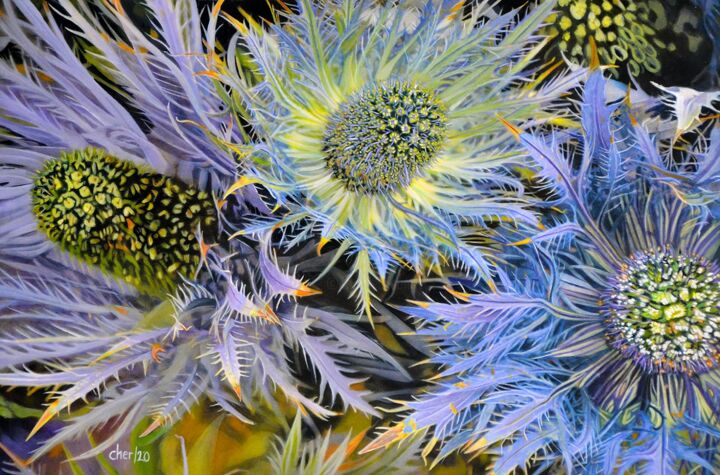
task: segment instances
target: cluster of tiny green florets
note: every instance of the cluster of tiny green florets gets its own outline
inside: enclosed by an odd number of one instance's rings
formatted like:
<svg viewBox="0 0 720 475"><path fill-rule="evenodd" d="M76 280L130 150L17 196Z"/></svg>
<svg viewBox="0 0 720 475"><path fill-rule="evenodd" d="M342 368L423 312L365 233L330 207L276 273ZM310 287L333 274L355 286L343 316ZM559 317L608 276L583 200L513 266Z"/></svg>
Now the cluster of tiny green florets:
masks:
<svg viewBox="0 0 720 475"><path fill-rule="evenodd" d="M556 39L556 43L561 52L574 62L580 64L586 63L590 55L590 47L589 38L593 38L597 46L599 58L603 64L627 64L631 74L636 77L643 69L653 73L659 72L661 64L658 58L658 50L673 50L675 46L664 42L657 34L650 21L651 11L647 2L637 2L633 0L559 0L557 12L548 19L548 25L543 32ZM662 9L655 13L662 14Z"/></svg>
<svg viewBox="0 0 720 475"><path fill-rule="evenodd" d="M710 263L697 256L676 255L667 250L635 255L615 278L606 300L608 335L614 347L631 356L652 372L660 370L692 373L702 371L713 364L720 353L720 276Z"/></svg>
<svg viewBox="0 0 720 475"><path fill-rule="evenodd" d="M207 229L214 224L214 206L207 194L172 178L143 169L128 161L120 160L95 148L66 153L46 163L36 176L32 193L34 214L41 230L65 251L84 261L120 278L149 294L162 293L172 289L180 276L192 276L199 262L200 250L196 232L199 225Z"/></svg>
<svg viewBox="0 0 720 475"><path fill-rule="evenodd" d="M324 138L324 152L327 165L335 177L343 182L348 190L371 194L390 192L408 185L428 163L435 158L444 141L447 121L444 107L432 93L416 85L402 82L394 82L381 85L362 92L351 98L331 117Z"/></svg>

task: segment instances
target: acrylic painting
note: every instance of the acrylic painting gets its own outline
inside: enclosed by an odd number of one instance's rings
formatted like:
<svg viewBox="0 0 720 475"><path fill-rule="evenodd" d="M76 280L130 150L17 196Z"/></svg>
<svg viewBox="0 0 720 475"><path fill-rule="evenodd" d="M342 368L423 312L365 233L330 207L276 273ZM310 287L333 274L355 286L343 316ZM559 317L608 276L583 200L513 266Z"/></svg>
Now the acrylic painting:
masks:
<svg viewBox="0 0 720 475"><path fill-rule="evenodd" d="M549 474L708 475L720 473L720 0L0 0L0 474L221 475Z"/></svg>

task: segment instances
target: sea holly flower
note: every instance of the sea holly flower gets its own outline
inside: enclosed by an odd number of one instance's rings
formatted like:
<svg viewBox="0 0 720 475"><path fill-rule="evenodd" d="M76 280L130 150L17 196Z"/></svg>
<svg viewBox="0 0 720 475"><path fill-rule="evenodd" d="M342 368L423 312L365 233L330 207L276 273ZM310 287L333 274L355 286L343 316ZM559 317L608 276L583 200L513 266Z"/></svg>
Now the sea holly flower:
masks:
<svg viewBox="0 0 720 475"><path fill-rule="evenodd" d="M492 454L495 473L510 473L516 469L600 473L713 473L719 469L715 448L720 440L720 224L707 207L685 203L669 186L646 172L662 151L644 127L620 105L605 105L605 81L597 70L587 82L582 105L582 135L556 131L548 138L513 129L530 152L540 175L558 198L554 205L562 214L549 214L548 228L523 239L509 238L506 253L509 281L495 292L487 288L452 293L457 303L422 302L406 309L427 324L422 332L437 341L436 361L442 368L437 385L407 404L409 416L374 440L365 450L372 450L422 430L433 434L425 451L440 445L439 458L455 450ZM689 156L708 144L704 141L681 153L680 162L701 164L716 157Z"/></svg>
<svg viewBox="0 0 720 475"><path fill-rule="evenodd" d="M488 279L494 274L494 259L467 241L478 232L488 232L488 222L536 223L536 217L523 206L520 182L509 172L513 165L521 163L523 155L496 117L497 113L532 126L560 117L551 110L555 98L577 84L581 72L558 76L539 85L551 73L547 70L535 79L528 71L542 44L535 32L552 8L553 2L545 2L519 22L513 12L499 16L486 2L469 7L426 1L421 7L375 6L377 21L366 22L364 12L371 2L335 1L321 3L308 0L299 2L299 13L287 13L281 24L268 27L230 19L240 29L235 43L244 45L242 59L254 64L259 81L250 88L233 62L218 70L219 77L235 90L234 104L247 111L258 138L254 164L244 181L264 184L277 202L280 219L260 221L244 230L247 235L269 227L283 227L288 246L314 236L319 238L318 253L330 239L341 242L340 252L353 256L353 280L362 311L371 316L374 290L400 264L423 274L448 261L473 273L477 278ZM419 13L416 26L412 27L404 20Z"/></svg>
<svg viewBox="0 0 720 475"><path fill-rule="evenodd" d="M147 416L151 419L143 437L173 422L202 398L244 421L260 400L273 402L277 389L308 412L324 418L334 414L333 402L376 415L359 375L366 362L376 371L397 380L408 378L396 362L364 333L347 322L355 317L330 308L302 278L301 258L290 268L286 256L276 254L270 234L259 241L226 238L254 213L268 212L252 186L232 189L238 162L225 143L235 143L234 152L242 153L243 133L226 112L205 59L217 60L202 44L214 45L213 34L218 11L212 11L205 37L195 2L149 1L148 8L158 27L157 35L146 36L136 29L120 7L99 2L102 18L89 13L87 5L61 1L58 7L77 35L94 45L90 60L103 77L94 77L73 51L51 11L40 12L28 0L6 1L0 27L22 56L22 64L0 63L0 130L4 144L0 158L0 253L1 385L48 389L51 399L29 436L33 435L64 410L75 409L82 400L90 403L82 413L73 412L64 426L33 455L33 461L58 444L104 427L110 435L83 456L99 454ZM127 106L113 98L100 83L124 96ZM326 311L298 300L313 295ZM122 26L122 41L111 26Z"/></svg>

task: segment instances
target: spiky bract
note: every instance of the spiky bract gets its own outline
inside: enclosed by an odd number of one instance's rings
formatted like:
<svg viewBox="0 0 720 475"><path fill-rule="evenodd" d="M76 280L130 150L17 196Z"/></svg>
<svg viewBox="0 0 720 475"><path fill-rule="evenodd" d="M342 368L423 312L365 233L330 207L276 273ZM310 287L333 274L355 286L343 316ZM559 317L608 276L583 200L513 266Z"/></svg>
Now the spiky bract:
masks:
<svg viewBox="0 0 720 475"><path fill-rule="evenodd" d="M674 156L661 154L656 140L620 103L609 107L605 101L606 82L596 70L587 82L581 107L582 134L519 135L537 165L537 172L558 199L553 210L562 212L561 218L548 209L547 229L527 236L509 236L504 257L509 278L495 292L480 287L470 293L452 292L458 303L423 302L406 310L428 324L420 332L435 340L438 347L434 361L443 367L437 384L406 406L411 413L399 424L378 437L368 448L375 449L420 430L432 429L430 446L441 444L440 458L455 450L493 454L493 471L502 475L522 468L533 472L634 473L715 473L720 467L714 448L720 441L720 367L718 363L717 316L720 311L717 270L720 263L720 224L707 206L687 204L675 190L644 171ZM707 154L717 146L702 140L687 149L679 160L706 170L716 169L718 155ZM677 181L689 178L676 172Z"/></svg>
<svg viewBox="0 0 720 475"><path fill-rule="evenodd" d="M502 126L498 114L530 125L547 122L560 115L550 107L558 96L576 85L579 74L555 77L540 86L533 79L532 62L540 49L536 31L552 9L552 2L545 2L522 20L515 21L515 13L496 15L489 2L480 2L465 10L448 2L427 1L406 8L393 2L374 7L375 21L366 21L364 13L374 2L301 0L298 14L287 14L279 26L241 26L238 41L246 46L260 81L250 89L232 62L219 74L236 92L237 100L249 114L259 137L255 165L248 173L268 187L285 213L280 221L262 222L246 228L246 234L273 226L285 228L288 246L314 236L323 244L336 238L355 259L353 279L363 310L370 315L376 280L385 283L389 273L400 263L422 274L448 260L484 279L494 273L492 258L480 247L467 243L467 236L488 231L487 223L537 223L520 198L521 184L508 171L522 160L522 153Z"/></svg>
<svg viewBox="0 0 720 475"><path fill-rule="evenodd" d="M86 149L62 154L58 158L47 162L37 175L32 186L33 211L41 230L64 250L84 261L120 278L137 287L143 292L156 293L172 290L182 276L193 277L202 254L196 234L201 227L211 234L215 219L215 206L206 193L166 176L143 169L130 162L117 159L97 149Z"/></svg>
<svg viewBox="0 0 720 475"><path fill-rule="evenodd" d="M319 417L330 417L335 400L369 414L376 414L366 391L357 387L359 370L370 360L375 372L402 379L408 376L381 347L348 322L355 316L320 301L324 310L295 301L319 293L294 274L301 271L303 259L291 263L275 253L275 243L265 234L261 242L224 239L255 213L269 212L252 186L226 191L236 174L237 156L243 154L243 133L226 113L207 61L218 58L212 50L218 11L214 10L203 27L196 2L149 1L147 6L158 31L153 39L137 29L118 3L97 2L95 11L85 2L56 2L77 39L91 43L88 59L104 77L96 78L76 55L49 9L41 12L28 0L6 0L0 20L0 30L23 58L23 68L0 62L0 132L4 143L0 155L0 297L2 353L0 357L0 386L44 388L52 399L30 436L67 408L73 414L32 458L36 459L55 446L103 427L106 438L86 456L101 452L145 417L152 419L143 436L177 420L198 400L207 400L235 417L248 421L245 410L260 401L274 402L279 394ZM142 288L167 284L159 274L172 276L173 292L144 295L102 271L128 277ZM144 127L101 84L111 87L142 114ZM94 265L85 265L67 254L71 253ZM122 27L122 40L112 26ZM84 411L74 411L84 399Z"/></svg>

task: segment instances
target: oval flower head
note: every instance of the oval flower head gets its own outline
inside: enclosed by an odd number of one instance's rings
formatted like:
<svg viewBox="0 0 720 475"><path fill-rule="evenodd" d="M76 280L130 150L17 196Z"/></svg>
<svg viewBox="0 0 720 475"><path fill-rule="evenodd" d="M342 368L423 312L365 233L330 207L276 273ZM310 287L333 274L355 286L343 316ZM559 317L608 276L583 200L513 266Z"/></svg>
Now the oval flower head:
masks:
<svg viewBox="0 0 720 475"><path fill-rule="evenodd" d="M664 78L682 67L685 77L696 77L692 82L705 80L712 84L717 82L717 40L719 12L715 1L671 2L624 0L558 0L555 10L542 30L550 39L550 46L546 53L546 57L562 57L572 63L590 65L593 54L593 43L602 64L617 66L610 71L615 76L624 77L625 70L632 78L645 77Z"/></svg>
<svg viewBox="0 0 720 475"><path fill-rule="evenodd" d="M224 203L214 200L235 179L236 159L219 140L241 144L243 135L224 110L207 66L203 42L214 44L212 37L204 37L196 3L155 0L147 4L158 34L147 36L135 29L123 11L101 2L102 20L70 1L59 4L81 40L93 44L88 58L142 117L143 128L125 106L110 96L76 56L50 12L40 12L28 1L7 2L0 20L0 29L22 54L22 64L0 63L0 123L3 142L0 164L0 342L0 385L49 388L50 403L29 436L65 410L92 399L85 412L77 413L32 457L36 460L55 445L102 427L111 435L86 455L100 454L145 417L152 418L143 436L179 418L201 396L245 421L239 405L252 409L253 397L270 398L278 387L292 402L322 417L334 413L318 401L327 395L366 413L375 414L353 370L371 358L377 371L403 379L402 371L380 347L345 322L349 316L299 305L297 299L315 294L272 249L269 238L259 243L225 239L252 210L263 211L251 186ZM303 371L317 374L317 399L307 395L300 378L311 381ZM286 350L301 353L305 367L293 367L286 358ZM122 25L126 44L102 25ZM213 12L206 31L213 31L217 12Z"/></svg>
<svg viewBox="0 0 720 475"><path fill-rule="evenodd" d="M439 384L407 405L411 412L404 421L378 437L366 450L377 448L421 430L433 431L427 454L434 444L442 443L441 457L454 450L492 454L495 473L510 473L517 468L541 472L624 473L716 473L720 468L716 448L720 442L720 222L703 206L690 206L649 174L646 156L653 138L633 119L604 106L604 80L597 71L587 83L583 105L583 135L567 142L559 132L550 140L524 133L519 136L539 165L538 172L558 191L564 220L533 236L509 243L507 263L522 262L508 271L513 282L496 293L480 290L475 294L453 292L461 303L424 302L410 312L431 324L426 332L439 343L435 361L443 366Z"/></svg>
<svg viewBox="0 0 720 475"><path fill-rule="evenodd" d="M508 170L524 156L497 118L499 114L530 125L548 122L559 114L547 111L554 99L577 83L579 72L539 84L550 72L531 79L528 68L543 44L534 32L552 8L552 2L544 3L521 21L515 22L515 13L497 15L486 1L467 8L425 1L415 28L403 21L417 11L388 3L377 12L377 21L365 21L363 13L371 3L350 1L315 2L307 0L299 2L299 14L288 13L281 25L265 28L251 22L247 25L231 19L240 30L237 41L246 47L260 81L250 89L231 63L218 73L236 92L260 138L251 177L268 188L285 214L280 220L248 227L247 234L269 226L286 228L288 245L319 233L318 253L329 240L341 241L341 251L354 256L355 285L363 310L370 316L375 277L383 284L389 271L400 263L422 274L448 259L487 280L493 274L493 263L480 248L467 244L467 238L487 228L487 222L537 222L519 198L521 186Z"/></svg>

